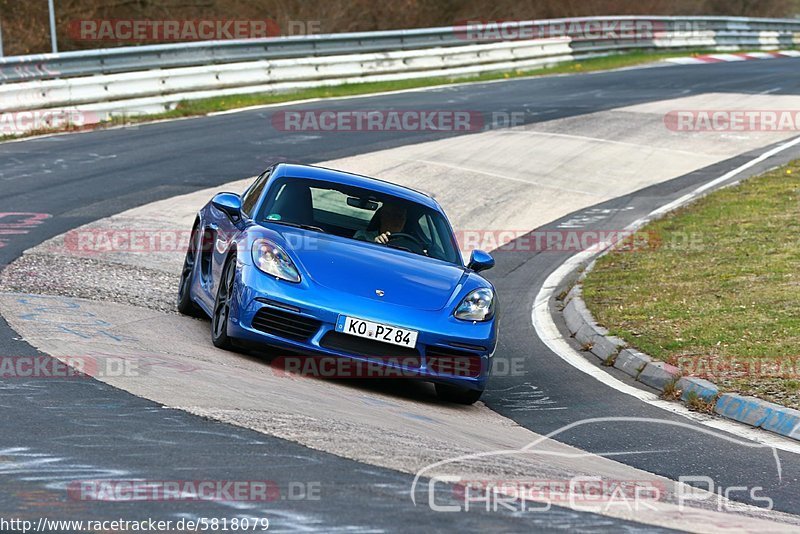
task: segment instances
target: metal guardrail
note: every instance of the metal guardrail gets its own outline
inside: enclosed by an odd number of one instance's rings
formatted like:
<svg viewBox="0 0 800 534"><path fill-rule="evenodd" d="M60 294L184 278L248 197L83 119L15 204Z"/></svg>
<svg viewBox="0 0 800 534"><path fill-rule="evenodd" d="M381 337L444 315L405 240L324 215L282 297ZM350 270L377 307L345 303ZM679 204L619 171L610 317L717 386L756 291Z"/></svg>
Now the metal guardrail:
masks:
<svg viewBox="0 0 800 534"><path fill-rule="evenodd" d="M51 79L83 75L120 73L159 68L170 68L251 61L265 59L283 59L303 57L317 57L455 46L470 44L455 34L451 28L430 28L428 29L334 34L240 40L210 41L177 44L153 45L37 55L9 57L0 60L0 82L26 81L33 79Z"/></svg>
<svg viewBox="0 0 800 534"><path fill-rule="evenodd" d="M466 26L455 26L406 30L334 34L223 41L211 41L173 44L138 46L0 58L0 83L55 79L96 74L105 74L275 59L319 57L460 46L494 41L486 38L465 39ZM516 28L520 31L564 24L566 29L563 35L573 38L574 50L597 50L602 46L624 48L647 48L649 43L604 39L600 41L582 38L569 31L569 24L598 24L625 21L649 22L662 33L708 32L725 33L730 36L729 42L734 43L737 37L753 36L763 32L778 32L782 41L791 42L795 33L800 33L800 20L739 18L735 17L588 17L583 18L505 23L505 28Z"/></svg>
<svg viewBox="0 0 800 534"><path fill-rule="evenodd" d="M800 20L722 18L638 17L602 17L515 23L505 26L527 38L499 40L482 35L466 37L464 26L336 35L131 47L0 59L0 71L6 78L0 81L0 120L0 132L15 135L30 129L49 127L26 119L29 114L37 117L73 115L86 123L102 122L117 114L150 114L172 109L181 101L213 97L257 93L273 93L349 83L377 82L441 76L453 77L512 70L524 71L569 61L624 52L632 49L671 50L706 48L719 50L795 48L800 42ZM626 22L645 31L604 32L603 25L613 26ZM563 29L559 37L532 38L555 28ZM599 24L599 33L590 30Z"/></svg>
<svg viewBox="0 0 800 534"><path fill-rule="evenodd" d="M428 76L478 73L493 69L531 68L573 59L568 37L549 39L506 42L435 49L268 60L129 72L124 73L0 84L0 112L91 105L106 103L104 109L127 110L163 110L170 104L181 100L216 95L283 91L301 88L364 81L379 81Z"/></svg>

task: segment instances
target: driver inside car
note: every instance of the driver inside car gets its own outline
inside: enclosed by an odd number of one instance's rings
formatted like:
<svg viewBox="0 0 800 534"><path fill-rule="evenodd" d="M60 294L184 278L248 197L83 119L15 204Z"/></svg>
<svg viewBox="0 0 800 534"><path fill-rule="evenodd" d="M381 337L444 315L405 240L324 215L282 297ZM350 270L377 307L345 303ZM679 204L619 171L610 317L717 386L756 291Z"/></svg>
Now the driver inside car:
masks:
<svg viewBox="0 0 800 534"><path fill-rule="evenodd" d="M384 204L377 215L379 220L378 230L358 230L353 237L360 240L373 242L385 245L389 242L390 237L393 233L402 232L406 223L406 210L403 206L392 204Z"/></svg>

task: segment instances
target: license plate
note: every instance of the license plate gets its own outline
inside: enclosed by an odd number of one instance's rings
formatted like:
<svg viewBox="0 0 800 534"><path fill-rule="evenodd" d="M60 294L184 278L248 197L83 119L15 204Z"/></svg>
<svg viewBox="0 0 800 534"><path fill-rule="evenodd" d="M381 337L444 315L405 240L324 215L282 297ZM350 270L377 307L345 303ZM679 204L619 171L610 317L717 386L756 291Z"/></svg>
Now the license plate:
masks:
<svg viewBox="0 0 800 534"><path fill-rule="evenodd" d="M373 322L361 319L346 316L341 318L337 322L336 330L343 333L351 335L409 348L415 348L418 334L417 331L410 330Z"/></svg>

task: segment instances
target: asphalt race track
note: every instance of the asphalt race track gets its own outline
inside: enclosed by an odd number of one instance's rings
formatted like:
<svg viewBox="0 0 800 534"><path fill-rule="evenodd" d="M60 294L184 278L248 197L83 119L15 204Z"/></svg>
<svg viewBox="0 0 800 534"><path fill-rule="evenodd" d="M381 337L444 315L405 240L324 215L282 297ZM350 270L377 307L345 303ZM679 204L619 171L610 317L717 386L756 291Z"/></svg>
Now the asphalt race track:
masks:
<svg viewBox="0 0 800 534"><path fill-rule="evenodd" d="M560 508L529 514L476 511L466 514L440 514L409 500L410 475L320 452L286 440L166 408L92 379L0 381L0 403L7 413L0 439L0 511L25 511L31 518L41 516L43 505L51 517L114 517L118 516L221 517L235 513L270 517L273 529L359 532L467 528L505 532L558 529L587 532L612 530L661 531L659 527ZM288 135L270 127L270 114L288 106L0 144L0 212L50 214L23 232L0 236L0 265L6 265L45 240L82 225L151 202L253 176L275 161L321 162L447 138L448 133L351 133L336 136ZM679 427L651 421L595 421L555 435L555 440L673 480L688 474L708 476L721 488L760 486L781 513L800 514L800 459L796 453L780 451L781 477L777 476L771 451L756 451L698 430L701 425L616 391L569 365L541 343L531 323L531 305L546 277L568 257L568 253L497 252L497 267L487 274L499 290L503 326L497 357L524 361L525 374L494 377L482 400L489 408L540 435L557 431L568 424L603 417L645 418L684 423ZM522 113L526 124L573 118L616 108L714 92L800 96L800 76L795 59L689 66L671 66L575 76L543 77L303 104L303 109L468 109L485 113ZM320 486L321 500L285 499L266 505L209 503L103 503L103 508L63 500L57 483L78 478L115 478L168 480L271 479L284 489L297 482ZM549 222L544 228L558 229L563 222L579 218L583 229L623 228L628 223L763 153L767 146ZM21 356L37 352L4 322L0 322L0 354ZM798 150L791 150L747 172L753 174L798 157ZM748 494L734 493L731 499L757 505ZM603 218L589 216L605 209Z"/></svg>

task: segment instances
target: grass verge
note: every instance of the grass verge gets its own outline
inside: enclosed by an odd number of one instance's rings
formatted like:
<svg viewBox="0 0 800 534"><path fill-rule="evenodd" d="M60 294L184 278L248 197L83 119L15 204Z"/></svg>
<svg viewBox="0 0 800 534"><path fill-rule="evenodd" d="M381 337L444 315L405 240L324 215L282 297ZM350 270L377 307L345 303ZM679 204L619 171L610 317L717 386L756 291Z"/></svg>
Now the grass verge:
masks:
<svg viewBox="0 0 800 534"><path fill-rule="evenodd" d="M158 114L118 117L108 122L81 128L72 127L59 130L33 131L22 136L8 135L0 136L0 142L3 141L58 131L76 131L98 129L105 127L203 115L210 113L261 105L274 104L309 99L353 96L458 83L489 81L544 75L585 73L636 66L672 57L681 57L691 54L699 55L714 52L710 50L655 52L636 50L627 53L589 59L529 70L517 70L468 76L433 77L429 78L400 80L387 82L370 82L315 88L283 93L259 93L182 101L174 109Z"/></svg>
<svg viewBox="0 0 800 534"><path fill-rule="evenodd" d="M651 246L610 253L600 259L583 284L585 301L598 322L639 350L681 368L684 374L707 378L725 390L750 395L800 409L800 159L787 166L714 193L645 227Z"/></svg>

